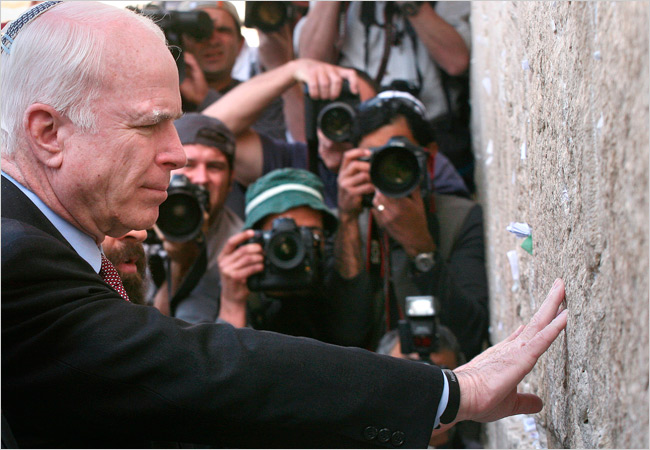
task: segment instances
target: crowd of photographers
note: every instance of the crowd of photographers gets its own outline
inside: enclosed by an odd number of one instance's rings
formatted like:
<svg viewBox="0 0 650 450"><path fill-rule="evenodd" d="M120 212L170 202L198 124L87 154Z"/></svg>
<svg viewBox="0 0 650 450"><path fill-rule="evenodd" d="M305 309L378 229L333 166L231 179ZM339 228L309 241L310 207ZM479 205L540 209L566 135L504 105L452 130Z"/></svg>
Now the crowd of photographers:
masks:
<svg viewBox="0 0 650 450"><path fill-rule="evenodd" d="M173 172L166 202L161 205L159 220L144 242L150 269L144 274L143 233L133 232L119 239L107 238L104 249L136 296L166 314L194 323L224 321L233 325L314 338L338 345L361 347L387 354L453 367L477 355L488 343L488 303L481 207L472 200L473 180L466 122L463 89L452 90L454 81L460 87L469 62L468 2L247 2L244 24L230 2L156 2L140 11L157 19L177 54L185 116L174 122L187 157L187 166ZM258 29L260 45L247 82L233 78L235 63L245 45L241 25ZM439 438L431 445L459 448L479 447L477 428L468 425ZM441 29L439 37L427 30L427 20ZM358 36L360 23L365 26L365 39Z"/></svg>

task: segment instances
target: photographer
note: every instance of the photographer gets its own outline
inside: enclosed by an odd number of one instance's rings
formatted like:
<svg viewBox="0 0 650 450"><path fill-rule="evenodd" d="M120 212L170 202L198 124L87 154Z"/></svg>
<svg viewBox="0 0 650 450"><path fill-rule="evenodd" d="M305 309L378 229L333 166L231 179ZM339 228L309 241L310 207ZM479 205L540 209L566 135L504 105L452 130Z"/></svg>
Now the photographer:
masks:
<svg viewBox="0 0 650 450"><path fill-rule="evenodd" d="M205 11L213 21L214 29L210 37L200 41L187 34L183 34L182 39L184 49L183 54L186 70L185 78L180 85L184 111L200 112L241 82L232 77L233 68L245 41L241 31L241 20L234 5L227 1L183 1L179 6L178 11ZM277 139L285 140L286 136L286 128L283 116L283 102L279 99L275 99L261 113L252 127Z"/></svg>
<svg viewBox="0 0 650 450"><path fill-rule="evenodd" d="M221 274L220 319L239 327L249 325L257 329L280 332L286 334L316 338L322 341L347 346L362 346L365 342L370 323L372 303L365 283L342 280L333 269L332 252L332 237L337 225L337 219L323 202L323 184L314 174L302 169L285 168L272 171L250 186L246 194L247 211L245 231L230 238L219 256L219 267ZM247 302L251 288L261 292L257 302Z"/></svg>
<svg viewBox="0 0 650 450"><path fill-rule="evenodd" d="M164 241L164 247L169 258L171 276L159 288L154 297L154 305L165 314L181 318L189 322L213 322L217 313L217 304L216 295L219 279L217 257L226 240L241 229L243 221L224 204L231 187L233 178L233 161L235 153L235 144L233 135L219 120L196 113L189 113L174 122L187 158L186 166L171 173L182 174L193 184L203 187L208 194L209 200L206 210L202 233L190 240L179 242L162 233L158 233ZM158 221L164 218L163 214Z"/></svg>
<svg viewBox="0 0 650 450"><path fill-rule="evenodd" d="M488 323L488 295L485 268L482 213L479 205L466 199L433 193L426 182L435 160L436 144L426 124L424 106L410 94L398 91L386 91L360 105L355 124L355 138L359 146L345 153L339 176L339 228L336 248L337 268L344 278L352 279L365 272L370 275L379 298L374 327L376 340L386 330L394 329L404 312L404 299L410 295L433 295L439 298L442 307L441 320L457 337L468 360L480 352L486 338ZM381 192L371 177L373 154L378 154L381 147L399 155L381 176L387 186L409 177L402 163L410 155L424 155L425 160L411 192L398 195ZM364 199L372 196L371 207L365 206Z"/></svg>
<svg viewBox="0 0 650 450"><path fill-rule="evenodd" d="M147 261L143 244L147 234L145 230L133 230L120 237L116 238L107 235L102 244L102 249L105 255L114 266L118 273L130 301L135 304L146 305L146 293Z"/></svg>
<svg viewBox="0 0 650 450"><path fill-rule="evenodd" d="M220 119L236 136L238 150L235 159L236 181L247 186L261 176L275 169L285 167L309 168L308 146L303 142L289 143L276 140L249 128L259 114L274 98L304 82L310 94L304 98L305 102L337 100L341 93L344 80L348 83L350 93L359 96L360 102L376 96L376 86L360 72L308 59L296 59L263 74L259 75L236 87L202 112L207 115ZM336 142L326 137L318 128L317 174L324 183L325 204L334 210L337 206L337 177L344 152L352 147L351 142ZM466 196L468 192L466 186L449 161L441 154L436 154L434 188L436 192ZM234 210L235 204L228 203Z"/></svg>

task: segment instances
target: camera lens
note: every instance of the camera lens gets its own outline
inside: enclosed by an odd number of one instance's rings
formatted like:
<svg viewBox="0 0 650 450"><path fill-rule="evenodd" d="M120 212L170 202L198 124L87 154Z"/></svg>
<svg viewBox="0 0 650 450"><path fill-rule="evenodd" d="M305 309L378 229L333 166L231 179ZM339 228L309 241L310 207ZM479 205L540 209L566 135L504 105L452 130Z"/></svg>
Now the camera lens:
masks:
<svg viewBox="0 0 650 450"><path fill-rule="evenodd" d="M303 261L305 254L305 249L299 234L292 232L281 232L272 237L268 245L266 254L272 264L281 269L288 270L298 267Z"/></svg>
<svg viewBox="0 0 650 450"><path fill-rule="evenodd" d="M318 126L327 138L335 142L342 142L350 140L353 121L355 114L353 107L346 103L338 102L333 102L322 109L318 118Z"/></svg>
<svg viewBox="0 0 650 450"><path fill-rule="evenodd" d="M246 3L245 26L257 28L263 32L269 33L277 31L285 24L289 16L288 8L286 2L270 1L252 1Z"/></svg>
<svg viewBox="0 0 650 450"><path fill-rule="evenodd" d="M264 24L267 28L274 29L279 27L286 19L287 12L284 4L279 2L260 2L259 4L258 15L259 21Z"/></svg>
<svg viewBox="0 0 650 450"><path fill-rule="evenodd" d="M387 147L378 151L374 156L371 165L370 173L372 183L385 195L391 197L402 197L406 196L415 189L420 182L421 174L419 163L415 154L400 147Z"/></svg>
<svg viewBox="0 0 650 450"><path fill-rule="evenodd" d="M169 241L176 242L185 242L194 239L200 232L203 221L203 210L196 198L183 192L168 195L168 199L159 206L159 217L156 223L158 227Z"/></svg>

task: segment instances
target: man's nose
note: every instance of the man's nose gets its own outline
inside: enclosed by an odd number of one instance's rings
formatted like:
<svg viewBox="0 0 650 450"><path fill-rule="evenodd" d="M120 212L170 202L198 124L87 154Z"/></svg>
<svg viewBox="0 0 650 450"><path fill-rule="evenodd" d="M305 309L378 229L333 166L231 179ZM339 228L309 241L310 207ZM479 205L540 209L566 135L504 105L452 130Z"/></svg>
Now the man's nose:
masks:
<svg viewBox="0 0 650 450"><path fill-rule="evenodd" d="M171 170L179 169L185 166L186 162L186 156L182 145L181 145L179 137L173 125L170 123L170 130L161 141L164 147L157 155L157 163L166 167Z"/></svg>
<svg viewBox="0 0 650 450"><path fill-rule="evenodd" d="M214 28L212 32L212 33L208 39L208 42L211 44L216 44L220 42L220 35L218 31L217 30L217 24L214 24Z"/></svg>
<svg viewBox="0 0 650 450"><path fill-rule="evenodd" d="M189 177L191 182L198 185L205 185L208 180L206 167L202 164L198 164L192 171Z"/></svg>

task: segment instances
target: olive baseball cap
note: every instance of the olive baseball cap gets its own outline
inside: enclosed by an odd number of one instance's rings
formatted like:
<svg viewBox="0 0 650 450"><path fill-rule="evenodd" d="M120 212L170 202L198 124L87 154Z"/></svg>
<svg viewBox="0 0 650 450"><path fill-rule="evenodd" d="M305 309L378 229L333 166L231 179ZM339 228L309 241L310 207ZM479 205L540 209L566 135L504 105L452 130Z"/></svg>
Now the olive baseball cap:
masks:
<svg viewBox="0 0 650 450"><path fill-rule="evenodd" d="M300 206L307 206L315 210L322 211L325 230L333 233L337 226L337 218L331 210L325 205L323 197L323 183L316 175L304 169L288 168L282 168L268 173L249 186L246 193L246 217L244 228L254 228L260 220L271 214L279 214Z"/></svg>
<svg viewBox="0 0 650 450"><path fill-rule="evenodd" d="M223 122L215 118L198 113L188 113L173 122L179 136L182 145L200 144L216 148L222 152L227 158L230 167L232 170L236 146L234 135Z"/></svg>

